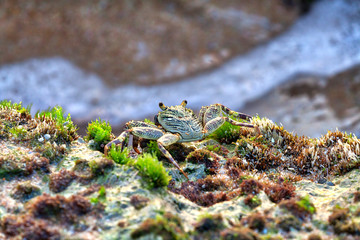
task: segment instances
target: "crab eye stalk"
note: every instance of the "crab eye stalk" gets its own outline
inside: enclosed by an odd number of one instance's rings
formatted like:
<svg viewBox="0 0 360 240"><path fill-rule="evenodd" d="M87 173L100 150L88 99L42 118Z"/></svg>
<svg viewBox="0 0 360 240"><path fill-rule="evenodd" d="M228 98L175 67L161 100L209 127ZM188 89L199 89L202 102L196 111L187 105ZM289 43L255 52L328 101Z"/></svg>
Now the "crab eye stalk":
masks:
<svg viewBox="0 0 360 240"><path fill-rule="evenodd" d="M159 123L158 119L158 115L157 113L154 117L154 122L156 126L157 124L157 126L161 124Z"/></svg>
<svg viewBox="0 0 360 240"><path fill-rule="evenodd" d="M162 110L166 110L168 108L161 102L160 101L159 106Z"/></svg>
<svg viewBox="0 0 360 240"><path fill-rule="evenodd" d="M187 100L183 100L181 104L181 106L186 107L187 103Z"/></svg>

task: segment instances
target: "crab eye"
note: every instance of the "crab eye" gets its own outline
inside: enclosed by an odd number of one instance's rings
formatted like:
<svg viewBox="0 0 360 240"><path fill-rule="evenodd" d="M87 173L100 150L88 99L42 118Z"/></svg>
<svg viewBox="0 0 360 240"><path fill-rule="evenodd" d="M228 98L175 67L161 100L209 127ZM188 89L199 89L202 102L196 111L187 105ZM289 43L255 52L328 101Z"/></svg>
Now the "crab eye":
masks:
<svg viewBox="0 0 360 240"><path fill-rule="evenodd" d="M187 105L187 101L185 100L183 100L181 104L181 106L185 107Z"/></svg>
<svg viewBox="0 0 360 240"><path fill-rule="evenodd" d="M160 101L159 106L162 110L166 110L168 108L161 102Z"/></svg>

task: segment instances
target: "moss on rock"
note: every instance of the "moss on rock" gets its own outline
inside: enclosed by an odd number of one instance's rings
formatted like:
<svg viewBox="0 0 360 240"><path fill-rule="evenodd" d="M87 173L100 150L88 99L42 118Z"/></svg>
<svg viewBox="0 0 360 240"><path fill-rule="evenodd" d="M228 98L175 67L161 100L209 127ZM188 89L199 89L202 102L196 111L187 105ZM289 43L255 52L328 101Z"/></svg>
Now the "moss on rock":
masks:
<svg viewBox="0 0 360 240"><path fill-rule="evenodd" d="M31 183L31 181L24 181L26 182L21 182L16 185L10 194L12 198L25 202L36 196L40 195L41 193L41 188Z"/></svg>
<svg viewBox="0 0 360 240"><path fill-rule="evenodd" d="M141 223L141 225L131 233L131 237L135 239L140 238L147 235L160 236L163 240L180 239L186 239L187 235L184 230L182 224L181 220L176 216L170 213L166 212L165 213L157 215L155 219L150 218Z"/></svg>

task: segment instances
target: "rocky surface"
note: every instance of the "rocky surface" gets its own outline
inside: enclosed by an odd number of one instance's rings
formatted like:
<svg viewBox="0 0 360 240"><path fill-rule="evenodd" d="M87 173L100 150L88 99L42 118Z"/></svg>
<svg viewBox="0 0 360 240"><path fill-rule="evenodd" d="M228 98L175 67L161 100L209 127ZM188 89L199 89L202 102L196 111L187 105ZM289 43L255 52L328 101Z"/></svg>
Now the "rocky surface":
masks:
<svg viewBox="0 0 360 240"><path fill-rule="evenodd" d="M77 135L73 128L70 116L61 118L63 112L57 108L50 114L44 112L31 117L28 110L18 105L2 103L0 110L0 173L2 178L0 196L0 237L8 239L93 239L139 238L154 239L159 236L165 239L207 239L211 236L223 239L235 238L246 239L308 239L357 238L360 234L359 218L360 214L360 170L360 142L356 136L338 131L333 131L320 138L301 137L290 133L266 118L253 117L250 122L259 127L261 136L250 129L234 127L228 123L204 141L174 145L167 148L189 176L189 181L156 150L151 142L139 139L133 143L139 153L132 152L133 160L119 152L115 162L101 153L104 144L95 144L107 138L102 134L109 133L109 125L102 125L105 132L100 131L100 125L92 122L93 139L85 140ZM152 152L152 159L159 159L172 179L167 187L150 185L151 178L145 176L143 171L136 167L136 162L147 153ZM120 156L129 163L119 161Z"/></svg>

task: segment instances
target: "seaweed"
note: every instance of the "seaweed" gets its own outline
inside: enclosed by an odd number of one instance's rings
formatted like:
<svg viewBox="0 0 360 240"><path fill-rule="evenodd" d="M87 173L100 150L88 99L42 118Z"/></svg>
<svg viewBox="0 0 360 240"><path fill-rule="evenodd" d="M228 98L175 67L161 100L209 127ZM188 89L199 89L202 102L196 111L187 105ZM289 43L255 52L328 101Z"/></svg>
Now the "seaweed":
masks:
<svg viewBox="0 0 360 240"><path fill-rule="evenodd" d="M245 132L250 133L252 133L252 130L246 129L244 127L232 125L232 124L228 122L224 122L224 124L214 132L207 137L215 140L221 143L230 144L236 142L240 135L241 135ZM244 120L240 119L237 118L233 116L229 116L230 118L239 122L244 122Z"/></svg>
<svg viewBox="0 0 360 240"><path fill-rule="evenodd" d="M131 163L132 160L128 157L130 152L127 148L125 148L121 150L121 148L120 146L118 147L113 144L110 149L109 154L108 152L108 157L114 161L115 163L122 164L127 164Z"/></svg>
<svg viewBox="0 0 360 240"><path fill-rule="evenodd" d="M136 195L131 196L130 200L130 204L137 210L139 210L143 208L149 203L150 199L146 197L139 195L136 194Z"/></svg>
<svg viewBox="0 0 360 240"><path fill-rule="evenodd" d="M216 145L206 145L206 149L212 152L216 152L215 153L220 155L224 157L226 157L229 153L230 151L225 147L219 144L214 144Z"/></svg>
<svg viewBox="0 0 360 240"><path fill-rule="evenodd" d="M203 186L203 182L200 178L197 182L190 181L181 183L181 185L179 188L175 188L169 184L169 188L172 192L183 195L184 197L197 204L201 206L208 207L220 202L226 201L230 199L230 197L224 192L219 192L215 193L211 192L204 192Z"/></svg>
<svg viewBox="0 0 360 240"><path fill-rule="evenodd" d="M112 159L104 158L99 158L92 160L89 162L89 166L94 176L103 175L107 172L114 168L114 161L110 160Z"/></svg>
<svg viewBox="0 0 360 240"><path fill-rule="evenodd" d="M0 139L9 139L13 138L21 140L25 139L26 134L27 130L23 125L27 123L31 118L30 110L32 105L27 106L26 108L22 106L22 103L13 103L8 100L4 100L0 102Z"/></svg>
<svg viewBox="0 0 360 240"><path fill-rule="evenodd" d="M202 215L199 218L198 222L194 224L194 230L200 233L203 233L210 232L210 234L214 234L211 232L218 232L226 228L225 227L224 221L222 215L218 214L211 215L211 214L206 213Z"/></svg>
<svg viewBox="0 0 360 240"><path fill-rule="evenodd" d="M198 179L197 181L197 185L201 186L202 190L205 191L227 191L225 190L229 189L229 181L226 179L219 176L215 176L209 175L202 179Z"/></svg>
<svg viewBox="0 0 360 240"><path fill-rule="evenodd" d="M134 164L134 167L139 170L140 174L144 177L147 184L150 188L159 187L163 187L168 185L171 178L166 171L162 163L158 161L157 157L153 154L145 153L138 157Z"/></svg>
<svg viewBox="0 0 360 240"><path fill-rule="evenodd" d="M36 113L34 118L39 120L42 122L53 124L56 131L55 141L59 143L66 143L71 142L79 137L77 133L77 126L72 122L70 114L69 113L65 119L64 114L63 108L59 106L55 106L44 111L39 111ZM42 131L43 135L47 132Z"/></svg>
<svg viewBox="0 0 360 240"><path fill-rule="evenodd" d="M61 239L59 231L55 228L50 227L48 223L44 220L40 220L28 215L22 216L9 215L2 218L1 223L1 228L4 234L8 237L20 237L21 239L36 240L59 240Z"/></svg>
<svg viewBox="0 0 360 240"><path fill-rule="evenodd" d="M92 198L91 197L90 202L94 204L102 203L106 201L106 190L104 186L101 186L98 191L97 197Z"/></svg>
<svg viewBox="0 0 360 240"><path fill-rule="evenodd" d="M209 174L215 174L218 169L219 169L220 165L219 160L221 159L216 154L204 149L199 149L201 150L196 150L192 152L187 156L186 161L198 164L198 163L202 163L204 164L206 168L206 172Z"/></svg>
<svg viewBox="0 0 360 240"><path fill-rule="evenodd" d="M333 209L332 213L329 217L328 220L331 225L335 225L339 222L345 222L350 217L349 213L349 209L340 208L336 208L334 209Z"/></svg>
<svg viewBox="0 0 360 240"><path fill-rule="evenodd" d="M276 221L277 227L287 232L291 231L293 229L299 230L301 229L302 223L296 216L292 215L284 215L276 219Z"/></svg>
<svg viewBox="0 0 360 240"><path fill-rule="evenodd" d="M61 169L59 172L50 174L49 188L52 192L57 193L64 191L71 183L75 178L75 174L71 171L65 169Z"/></svg>
<svg viewBox="0 0 360 240"><path fill-rule="evenodd" d="M146 152L154 155L158 158L160 158L164 155L162 153L158 147L158 145L156 141L154 141L150 140L147 145L147 147L143 150Z"/></svg>
<svg viewBox="0 0 360 240"><path fill-rule="evenodd" d="M160 213L156 215L155 219L149 218L142 222L139 227L134 230L131 234L131 237L135 239L143 237L149 235L156 236L160 236L163 240L182 239L187 239L188 237L182 225L181 219L175 215L166 211L165 213Z"/></svg>
<svg viewBox="0 0 360 240"><path fill-rule="evenodd" d="M89 165L89 164L88 160L84 159L78 159L73 163L75 164L71 171L72 171L76 178L80 181L86 182L94 178L94 175Z"/></svg>
<svg viewBox="0 0 360 240"><path fill-rule="evenodd" d="M292 184L287 182L279 183L270 183L268 182L264 184L264 190L267 195L272 202L277 203L284 199L289 199L295 196L295 190L296 188Z"/></svg>
<svg viewBox="0 0 360 240"><path fill-rule="evenodd" d="M162 163L159 161L154 153L144 153L138 156L137 160L133 160L127 156L130 154L126 147L122 152L119 147L113 146L110 148L109 157L117 163L122 164L126 164L135 167L140 173L144 177L147 184L150 188L159 187L163 187L168 185L171 178L166 171Z"/></svg>
<svg viewBox="0 0 360 240"><path fill-rule="evenodd" d="M310 201L309 195L305 195L307 196L301 197L299 201L297 201L297 206L298 204L299 208L304 210L312 215L316 212L316 210L314 204L311 202Z"/></svg>
<svg viewBox="0 0 360 240"><path fill-rule="evenodd" d="M301 220L304 221L312 218L312 216L316 211L314 204L310 202L309 196L303 196L305 197L301 197L298 199L293 198L289 200L284 200L280 202L279 207L282 208L286 209L290 212L295 216Z"/></svg>
<svg viewBox="0 0 360 240"><path fill-rule="evenodd" d="M254 212L256 213L253 213L247 217L243 219L241 221L243 225L248 225L249 228L253 230L257 230L258 232L262 232L266 226L266 220L265 216L260 213Z"/></svg>
<svg viewBox="0 0 360 240"><path fill-rule="evenodd" d="M2 101L0 104L0 139L6 139L22 146L30 148L39 153L46 158L48 162L58 159L68 150L67 148L71 142L75 140L79 137L77 133L77 128L73 123L70 116L64 117L64 112L62 108L58 106L41 112L37 112L33 118L30 113L30 107L24 108L21 103L12 103L9 101ZM3 173L11 173L13 170L21 173L25 175L32 173L32 167L36 168L37 163L31 164L32 161L27 161L16 159L12 156L7 156L7 159L2 157L2 162L10 165L6 159L14 160L15 163L10 168L4 169ZM22 168L14 166L21 162L25 164ZM23 168L27 164L28 170L24 171ZM44 163L42 167L46 168L46 163ZM29 156L31 154L23 154Z"/></svg>
<svg viewBox="0 0 360 240"><path fill-rule="evenodd" d="M40 170L44 172L49 172L49 159L45 158L46 157L41 157L39 153L29 153L24 149L17 149L5 154L0 157L0 176L3 177L13 176L20 175L27 176L33 173L34 170Z"/></svg>
<svg viewBox="0 0 360 240"><path fill-rule="evenodd" d="M27 107L23 107L22 104L22 102L16 103L12 103L12 101L10 100L4 100L0 101L0 108L1 110L6 109L13 109L20 113L27 113L29 114L31 110L32 105L28 105Z"/></svg>
<svg viewBox="0 0 360 240"><path fill-rule="evenodd" d="M26 206L30 214L36 218L45 219L50 220L55 222L60 221L66 224L71 224L77 222L79 217L84 215L90 212L92 208L90 201L83 197L78 195L73 195L68 198L59 195L51 196L47 194L44 194L33 199L30 204Z"/></svg>
<svg viewBox="0 0 360 240"><path fill-rule="evenodd" d="M31 181L24 181L26 182L21 182L16 185L12 191L10 195L11 195L11 197L20 201L25 202L31 199L32 198L37 196L41 194L41 191L39 187L31 183Z"/></svg>
<svg viewBox="0 0 360 240"><path fill-rule="evenodd" d="M88 124L87 131L87 136L84 138L87 140L94 140L92 147L96 150L104 152L104 146L114 137L112 134L112 129L111 125L107 122L99 118L94 121L92 121Z"/></svg>
<svg viewBox="0 0 360 240"><path fill-rule="evenodd" d="M254 179L247 179L249 180L244 180L240 185L240 187L242 194L247 195L251 194L252 195L256 195L263 189L263 185L261 183Z"/></svg>
<svg viewBox="0 0 360 240"><path fill-rule="evenodd" d="M250 194L246 196L244 200L244 204L248 206L253 209L261 205L261 199L257 196L259 195L252 195Z"/></svg>
<svg viewBox="0 0 360 240"><path fill-rule="evenodd" d="M258 236L258 234L251 230L251 229L243 227L235 227L231 228L228 228L221 232L221 238L225 240L239 239L244 240L258 240L262 239Z"/></svg>
<svg viewBox="0 0 360 240"><path fill-rule="evenodd" d="M348 208L339 208L335 207L332 212L328 219L329 224L333 227L334 232L337 234L348 234L358 236L360 235L360 226L357 222L353 220L353 216L350 213Z"/></svg>

